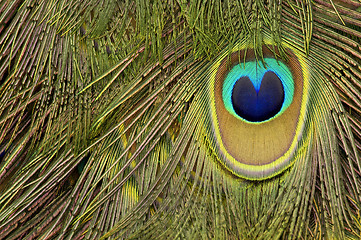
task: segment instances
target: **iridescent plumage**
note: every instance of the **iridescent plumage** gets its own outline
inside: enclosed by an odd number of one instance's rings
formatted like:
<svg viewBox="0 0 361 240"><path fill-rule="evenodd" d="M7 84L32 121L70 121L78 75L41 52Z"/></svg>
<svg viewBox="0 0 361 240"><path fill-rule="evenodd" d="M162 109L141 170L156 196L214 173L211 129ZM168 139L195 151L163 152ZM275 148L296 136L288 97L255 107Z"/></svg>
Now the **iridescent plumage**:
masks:
<svg viewBox="0 0 361 240"><path fill-rule="evenodd" d="M360 163L361 133L361 3L354 0L312 1L222 1L96 0L80 1L9 0L0 2L0 239L327 239L360 239L361 168ZM252 97L252 106L270 112L253 114L243 102ZM283 92L284 96L268 109L267 100ZM267 71L275 74L267 83L261 84ZM243 77L249 77L239 84L240 88L235 90L236 82ZM237 77L227 79L233 68Z"/></svg>

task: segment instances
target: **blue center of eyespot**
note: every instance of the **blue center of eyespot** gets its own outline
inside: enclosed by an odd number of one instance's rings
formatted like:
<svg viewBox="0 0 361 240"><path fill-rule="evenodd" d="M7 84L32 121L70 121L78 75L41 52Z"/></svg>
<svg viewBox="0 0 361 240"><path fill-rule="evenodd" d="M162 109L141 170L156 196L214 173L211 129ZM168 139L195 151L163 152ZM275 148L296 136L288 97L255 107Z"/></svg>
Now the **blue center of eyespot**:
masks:
<svg viewBox="0 0 361 240"><path fill-rule="evenodd" d="M255 89L251 81L248 77L242 77L235 83L232 94L232 101L233 107L236 113L241 117L249 121L254 122L259 122L264 121L274 116L281 110L284 99L284 93L283 86L280 80L277 75L273 72L266 72L262 80L260 88L258 91Z"/></svg>
<svg viewBox="0 0 361 240"><path fill-rule="evenodd" d="M262 63L258 63L255 61L244 63L234 66L228 74L223 84L223 89L222 93L223 101L227 110L233 115L238 118L250 122L260 122L267 121L283 113L292 102L294 90L294 84L292 74L285 64L272 58L265 58L266 69Z"/></svg>

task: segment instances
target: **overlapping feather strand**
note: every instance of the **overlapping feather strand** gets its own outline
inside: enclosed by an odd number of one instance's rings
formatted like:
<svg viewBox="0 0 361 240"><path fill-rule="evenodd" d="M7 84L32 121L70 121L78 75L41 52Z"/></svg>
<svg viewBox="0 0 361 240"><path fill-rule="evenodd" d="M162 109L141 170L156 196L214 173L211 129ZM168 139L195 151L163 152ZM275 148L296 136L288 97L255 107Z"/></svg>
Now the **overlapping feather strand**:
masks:
<svg viewBox="0 0 361 240"><path fill-rule="evenodd" d="M357 239L361 237L360 215L361 85L361 3L354 1L171 1L49 1L1 1L0 10L0 239L301 239ZM247 53L262 65L266 56L287 63L298 61L303 84L307 89L298 121L302 121L292 151L283 168L263 168L271 173L246 175L227 164L228 156L221 147L212 108L213 89L210 84L218 69L220 62L230 60L236 51L238 63L249 61Z"/></svg>

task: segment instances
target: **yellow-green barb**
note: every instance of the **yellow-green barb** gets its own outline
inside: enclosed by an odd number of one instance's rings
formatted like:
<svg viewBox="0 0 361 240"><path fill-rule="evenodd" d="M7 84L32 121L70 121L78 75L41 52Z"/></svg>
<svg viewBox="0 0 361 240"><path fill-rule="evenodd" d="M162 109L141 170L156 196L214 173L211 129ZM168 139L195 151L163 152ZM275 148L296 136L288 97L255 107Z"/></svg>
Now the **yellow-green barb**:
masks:
<svg viewBox="0 0 361 240"><path fill-rule="evenodd" d="M0 239L360 239L361 167L361 3L357 0L134 0L58 0L0 0ZM254 123L232 118L221 97L223 82L231 68L238 64L253 61L267 68L266 58L273 58L290 68L295 91L292 102L279 119Z"/></svg>

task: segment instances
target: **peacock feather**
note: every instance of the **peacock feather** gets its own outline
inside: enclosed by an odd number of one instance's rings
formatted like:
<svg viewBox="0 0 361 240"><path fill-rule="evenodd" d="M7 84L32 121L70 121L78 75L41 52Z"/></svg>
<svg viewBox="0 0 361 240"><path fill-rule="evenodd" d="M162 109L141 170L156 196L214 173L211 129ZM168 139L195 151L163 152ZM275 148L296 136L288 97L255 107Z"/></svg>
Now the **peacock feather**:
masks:
<svg viewBox="0 0 361 240"><path fill-rule="evenodd" d="M88 0L84 1L0 0L0 239L361 239L361 2L357 0L223 0Z"/></svg>

